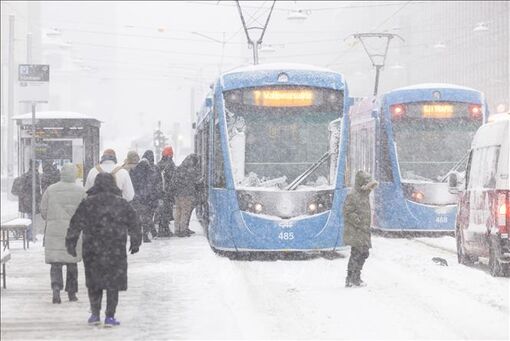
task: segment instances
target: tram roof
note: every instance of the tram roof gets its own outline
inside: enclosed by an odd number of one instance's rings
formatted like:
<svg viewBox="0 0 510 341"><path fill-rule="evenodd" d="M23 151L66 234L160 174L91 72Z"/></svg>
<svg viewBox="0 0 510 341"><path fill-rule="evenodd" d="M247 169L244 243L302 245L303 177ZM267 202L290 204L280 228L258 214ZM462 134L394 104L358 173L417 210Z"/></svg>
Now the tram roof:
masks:
<svg viewBox="0 0 510 341"><path fill-rule="evenodd" d="M258 86L266 86L278 84L278 76L282 73L288 74L288 81L279 84L292 85L315 86L342 90L345 88L345 81L342 73L325 68L311 65L292 63L270 63L268 64L263 64L244 66L231 70L221 75L221 83L224 90L229 90L238 88ZM317 74L322 74L318 78Z"/></svg>
<svg viewBox="0 0 510 341"><path fill-rule="evenodd" d="M478 90L471 88L454 84L444 83L420 83L422 84L417 84L409 86L399 88L391 90L390 92L408 90L413 90L434 89L445 89L462 90L466 90L479 92Z"/></svg>
<svg viewBox="0 0 510 341"><path fill-rule="evenodd" d="M85 120L94 120L99 121L98 119L82 113L67 111L36 111L36 119L62 119ZM31 119L32 113L28 113L14 116L13 119L18 120L22 120Z"/></svg>

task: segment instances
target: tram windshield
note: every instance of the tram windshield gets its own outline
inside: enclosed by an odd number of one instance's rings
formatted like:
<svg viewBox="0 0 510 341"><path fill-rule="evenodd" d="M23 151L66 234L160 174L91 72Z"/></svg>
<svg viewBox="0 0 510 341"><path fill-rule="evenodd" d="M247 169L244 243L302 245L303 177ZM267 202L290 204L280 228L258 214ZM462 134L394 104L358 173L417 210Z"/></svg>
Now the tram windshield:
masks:
<svg viewBox="0 0 510 341"><path fill-rule="evenodd" d="M438 105L428 103L414 103L401 106L390 108L392 115L393 135L396 146L401 177L403 181L441 182L447 174L458 162L463 160L470 147L471 142L477 129L483 123L481 114L472 115L471 111L479 111L481 107L471 107L465 103L451 103ZM464 170L465 166L458 169Z"/></svg>
<svg viewBox="0 0 510 341"><path fill-rule="evenodd" d="M254 88L241 91L225 92L226 114L234 179L237 187L264 187L274 189L283 189L318 161L327 152L331 150L330 141L332 137L338 139L338 134L332 134L328 128L333 121L341 117L343 106L343 95L340 91L312 88ZM331 187L335 179L331 172L331 159L323 163L308 176L299 188Z"/></svg>

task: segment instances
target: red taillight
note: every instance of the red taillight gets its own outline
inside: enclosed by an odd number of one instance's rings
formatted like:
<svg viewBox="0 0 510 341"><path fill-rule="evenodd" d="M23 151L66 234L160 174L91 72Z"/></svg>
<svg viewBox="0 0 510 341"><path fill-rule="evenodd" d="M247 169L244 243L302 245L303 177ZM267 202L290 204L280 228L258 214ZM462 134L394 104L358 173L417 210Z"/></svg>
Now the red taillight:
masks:
<svg viewBox="0 0 510 341"><path fill-rule="evenodd" d="M497 191L496 208L496 222L499 232L502 237L508 238L510 219L509 200L510 202L510 191Z"/></svg>
<svg viewBox="0 0 510 341"><path fill-rule="evenodd" d="M391 115L393 119L397 119L402 118L405 114L405 106L401 104L394 104L396 105L391 105L390 108Z"/></svg>
<svg viewBox="0 0 510 341"><path fill-rule="evenodd" d="M472 104L468 106L469 114L469 115L471 119L479 120L480 119L483 117L483 114L481 105L477 104Z"/></svg>

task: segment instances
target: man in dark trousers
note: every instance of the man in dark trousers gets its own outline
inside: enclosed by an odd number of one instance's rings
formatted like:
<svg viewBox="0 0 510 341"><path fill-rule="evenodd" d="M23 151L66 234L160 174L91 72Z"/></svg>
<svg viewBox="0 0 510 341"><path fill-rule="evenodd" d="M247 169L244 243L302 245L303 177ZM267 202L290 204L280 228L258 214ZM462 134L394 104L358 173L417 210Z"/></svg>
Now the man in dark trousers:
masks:
<svg viewBox="0 0 510 341"><path fill-rule="evenodd" d="M164 194L163 192L162 204L159 208L159 236L164 237L168 237L173 236L169 226L170 222L174 220L173 214L174 196L170 189L171 180L175 172L176 168L173 158L173 148L170 146L166 146L162 152L162 157L158 164L159 171L162 174Z"/></svg>
<svg viewBox="0 0 510 341"><path fill-rule="evenodd" d="M143 231L143 242L151 242L148 235L150 231L155 238L157 234L155 230L154 221L155 212L158 206L159 199L162 197L162 184L161 175L156 167L153 163L154 157L153 153L149 150L144 153L142 158L138 164L132 169L129 172L133 186L135 191L135 195L132 203L139 216L142 223Z"/></svg>
<svg viewBox="0 0 510 341"><path fill-rule="evenodd" d="M121 324L115 318L119 291L127 290L127 254L126 250L127 236L130 236L130 248L131 254L138 252L142 240L142 236L139 219L135 211L127 200L122 198L122 192L117 186L112 174L104 172L97 174L94 184L87 192L88 197L81 202L71 220L66 237L66 248L68 253L76 257L76 246L81 233L82 235L82 251L85 270L86 283L92 313L88 322L95 325L100 323L100 313L103 290L106 290L107 298L105 325L109 327Z"/></svg>
<svg viewBox="0 0 510 341"><path fill-rule="evenodd" d="M19 212L24 214L33 221L27 230L27 239L30 241L35 241L36 232L34 228L35 217L32 217L32 167L34 163L31 159L28 170L14 181L11 192L14 195L18 196L18 202ZM36 160L35 165L36 184L35 189L35 205L36 203L35 212L36 214L40 212L41 193L40 186L40 178L38 170L39 164Z"/></svg>
<svg viewBox="0 0 510 341"><path fill-rule="evenodd" d="M371 234L370 230L371 222L371 210L369 196L370 193L378 184L369 174L363 171L356 172L354 187L347 196L343 207L344 229L344 245L351 245L351 252L348 264L348 272L345 285L346 287L361 286L365 285L360 276L364 264L369 255L369 250L371 247Z"/></svg>

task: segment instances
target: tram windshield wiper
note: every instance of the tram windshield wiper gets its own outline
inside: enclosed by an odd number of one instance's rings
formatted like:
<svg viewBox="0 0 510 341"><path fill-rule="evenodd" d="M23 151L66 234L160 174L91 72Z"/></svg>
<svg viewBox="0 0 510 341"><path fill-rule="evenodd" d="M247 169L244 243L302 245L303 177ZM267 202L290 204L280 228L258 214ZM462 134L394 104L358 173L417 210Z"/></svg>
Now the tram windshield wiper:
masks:
<svg viewBox="0 0 510 341"><path fill-rule="evenodd" d="M468 151L462 158L462 159L457 162L445 175L445 176L440 179L440 182L446 182L450 174L457 170L467 159L469 157L470 151Z"/></svg>
<svg viewBox="0 0 510 341"><path fill-rule="evenodd" d="M306 170L301 174L284 189L286 190L294 190L306 179L317 169L329 159L332 154L330 151L327 151L319 160L314 163Z"/></svg>

